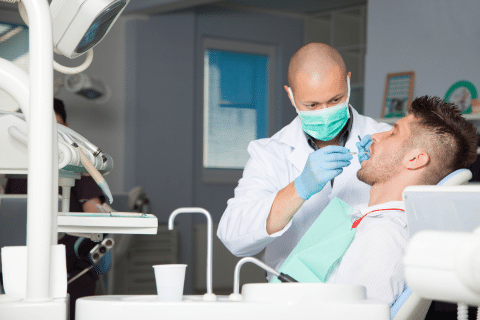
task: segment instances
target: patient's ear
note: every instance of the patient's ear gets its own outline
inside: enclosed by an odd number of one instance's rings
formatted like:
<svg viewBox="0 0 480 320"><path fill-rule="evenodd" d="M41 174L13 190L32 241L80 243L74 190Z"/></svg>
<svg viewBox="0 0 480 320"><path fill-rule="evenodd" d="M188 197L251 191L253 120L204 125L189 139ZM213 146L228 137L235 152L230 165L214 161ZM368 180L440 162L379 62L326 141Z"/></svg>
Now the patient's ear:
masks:
<svg viewBox="0 0 480 320"><path fill-rule="evenodd" d="M405 167L409 170L417 170L427 166L430 160L429 156L427 152L421 149L415 149L407 152L404 159L405 159Z"/></svg>

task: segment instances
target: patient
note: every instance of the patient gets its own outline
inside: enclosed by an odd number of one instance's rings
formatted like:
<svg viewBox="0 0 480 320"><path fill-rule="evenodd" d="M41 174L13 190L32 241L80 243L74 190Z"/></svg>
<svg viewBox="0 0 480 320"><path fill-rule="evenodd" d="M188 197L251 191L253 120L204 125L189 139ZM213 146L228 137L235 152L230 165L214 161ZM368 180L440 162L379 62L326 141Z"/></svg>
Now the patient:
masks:
<svg viewBox="0 0 480 320"><path fill-rule="evenodd" d="M346 251L340 263L335 267L326 282L329 283L357 284L366 286L368 298L377 298L391 305L403 291L406 285L403 276L403 256L409 236L404 205L402 199L402 192L409 185L435 185L451 172L461 168L467 168L475 161L477 154L477 129L464 119L456 107L435 97L424 96L414 100L407 116L397 121L390 131L371 135L373 143L369 149L371 158L363 162L356 176L362 181L372 186L368 205L354 207L352 221L360 219L354 239Z"/></svg>

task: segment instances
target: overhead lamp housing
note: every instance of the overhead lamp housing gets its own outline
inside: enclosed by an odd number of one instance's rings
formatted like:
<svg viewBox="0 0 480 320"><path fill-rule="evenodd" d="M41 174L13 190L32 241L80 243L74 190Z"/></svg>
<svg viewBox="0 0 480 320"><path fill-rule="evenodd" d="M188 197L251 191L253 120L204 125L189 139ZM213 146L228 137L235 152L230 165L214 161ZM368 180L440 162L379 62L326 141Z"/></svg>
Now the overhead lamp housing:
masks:
<svg viewBox="0 0 480 320"><path fill-rule="evenodd" d="M99 80L95 79L88 75L84 73L80 73L78 74L72 74L64 76L64 88L68 91L79 95L90 100L95 100L95 103L102 104L108 101L111 95L109 87Z"/></svg>
<svg viewBox="0 0 480 320"><path fill-rule="evenodd" d="M85 53L101 41L111 28L130 0L53 0L50 5L50 9L52 17L53 33L53 40L55 48L63 55L70 58L75 58Z"/></svg>

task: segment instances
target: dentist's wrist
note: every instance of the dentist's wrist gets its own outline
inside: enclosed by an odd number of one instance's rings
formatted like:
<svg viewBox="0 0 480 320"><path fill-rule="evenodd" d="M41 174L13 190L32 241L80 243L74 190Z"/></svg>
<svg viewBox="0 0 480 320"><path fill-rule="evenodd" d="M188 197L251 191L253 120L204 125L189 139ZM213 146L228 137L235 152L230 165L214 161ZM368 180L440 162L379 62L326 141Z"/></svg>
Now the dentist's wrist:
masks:
<svg viewBox="0 0 480 320"><path fill-rule="evenodd" d="M310 192L307 189L304 185L301 178L303 178L300 176L295 179L294 184L295 189L300 198L305 199L303 200L308 200L311 196Z"/></svg>

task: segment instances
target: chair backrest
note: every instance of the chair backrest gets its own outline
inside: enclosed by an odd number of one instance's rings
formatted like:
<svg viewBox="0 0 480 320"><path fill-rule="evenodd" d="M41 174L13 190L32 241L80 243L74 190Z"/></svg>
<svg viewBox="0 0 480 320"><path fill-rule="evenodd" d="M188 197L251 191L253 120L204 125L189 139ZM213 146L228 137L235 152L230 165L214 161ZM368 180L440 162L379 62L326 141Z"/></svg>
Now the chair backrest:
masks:
<svg viewBox="0 0 480 320"><path fill-rule="evenodd" d="M423 320L427 313L431 303L431 300L421 298L421 297L416 294L407 286L403 292L391 307L391 319L398 320ZM470 170L466 169L458 169L448 175L437 184L440 186L446 186L465 185L472 178L472 174Z"/></svg>

